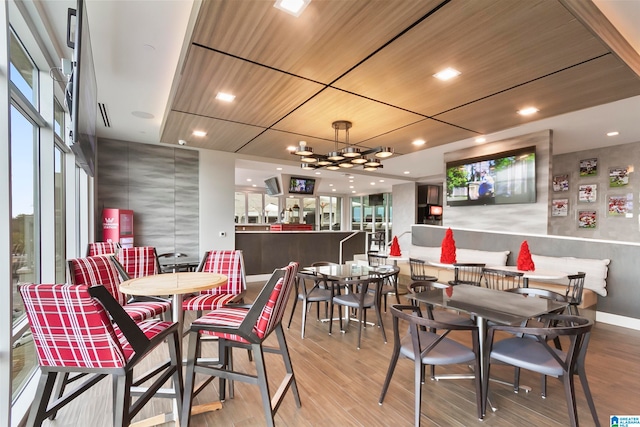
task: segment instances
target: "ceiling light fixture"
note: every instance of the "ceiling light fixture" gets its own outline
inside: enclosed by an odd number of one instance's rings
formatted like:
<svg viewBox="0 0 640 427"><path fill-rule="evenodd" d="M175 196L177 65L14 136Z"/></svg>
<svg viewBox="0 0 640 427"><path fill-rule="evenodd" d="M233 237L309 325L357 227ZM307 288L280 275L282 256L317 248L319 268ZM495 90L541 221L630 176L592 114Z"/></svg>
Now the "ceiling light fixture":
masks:
<svg viewBox="0 0 640 427"><path fill-rule="evenodd" d="M274 7L294 16L299 17L306 7L307 7L311 0L276 0L274 6Z"/></svg>
<svg viewBox="0 0 640 427"><path fill-rule="evenodd" d="M531 115L536 113L540 110L534 107L527 107L518 111L518 114L525 116Z"/></svg>
<svg viewBox="0 0 640 427"><path fill-rule="evenodd" d="M416 146L421 146L425 144L426 142L425 140L421 139L417 139L413 141L412 144Z"/></svg>
<svg viewBox="0 0 640 427"><path fill-rule="evenodd" d="M476 143L482 143L486 142L486 138L484 137L477 137L475 140Z"/></svg>
<svg viewBox="0 0 640 427"><path fill-rule="evenodd" d="M619 132L617 131L611 131L613 132L609 132L605 135L610 136L615 136L619 135Z"/></svg>
<svg viewBox="0 0 640 427"><path fill-rule="evenodd" d="M221 92L218 92L215 98L218 100L226 102L231 102L235 99L235 95L230 94Z"/></svg>
<svg viewBox="0 0 640 427"><path fill-rule="evenodd" d="M456 77L462 73L450 67L447 68L433 75L435 77L443 81L446 81Z"/></svg>
<svg viewBox="0 0 640 427"><path fill-rule="evenodd" d="M194 130L192 134L195 136L199 137L203 137L207 135L207 132L198 130Z"/></svg>
<svg viewBox="0 0 640 427"><path fill-rule="evenodd" d="M386 158L394 155L394 150L390 147L379 147L363 150L359 147L351 145L349 141L349 130L352 126L351 121L340 120L332 123L335 133L335 149L326 155L314 154L312 148L306 145L306 141L300 141L299 146L288 149L291 153L300 156L305 169L325 167L330 170L338 170L341 168L350 168L361 165L364 166L364 170L373 171L382 167L379 158ZM340 143L339 136L340 131L345 131L345 141ZM340 149L338 144L345 144L347 147ZM367 156L375 156L371 159Z"/></svg>

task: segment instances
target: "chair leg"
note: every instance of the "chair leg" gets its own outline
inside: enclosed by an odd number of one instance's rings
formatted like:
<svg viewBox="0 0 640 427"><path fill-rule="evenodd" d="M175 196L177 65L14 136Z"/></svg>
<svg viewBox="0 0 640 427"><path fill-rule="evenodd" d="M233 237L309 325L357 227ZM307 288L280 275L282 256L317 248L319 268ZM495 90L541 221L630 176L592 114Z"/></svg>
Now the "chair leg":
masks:
<svg viewBox="0 0 640 427"><path fill-rule="evenodd" d="M570 425L573 427L578 427L578 418L576 402L575 397L575 393L573 377L572 373L565 373L562 377L562 379L564 386L567 405L569 416Z"/></svg>
<svg viewBox="0 0 640 427"><path fill-rule="evenodd" d="M57 396L57 398L61 398L63 396L65 388L69 381L68 382L70 373L63 373L57 382L56 385L55 389L53 393L54 396ZM54 420L57 414L57 410L49 416L49 420Z"/></svg>
<svg viewBox="0 0 640 427"><path fill-rule="evenodd" d="M40 378L37 389L36 396L32 404L27 423L27 426L41 425L46 417L48 403L56 381L57 373L55 372L50 372L46 374L43 373Z"/></svg>
<svg viewBox="0 0 640 427"><path fill-rule="evenodd" d="M267 375L264 362L264 356L262 346L259 344L252 344L252 348L254 355L256 371L256 375L258 380L258 384L262 398L263 408L265 413L266 425L270 427L274 427L274 423L273 410L271 405L271 401Z"/></svg>
<svg viewBox="0 0 640 427"><path fill-rule="evenodd" d="M422 384L420 380L421 375L422 371L422 364L420 359L420 355L415 355L414 366L414 383L415 403L414 426L419 427L420 423L421 409L421 396Z"/></svg>
<svg viewBox="0 0 640 427"><path fill-rule="evenodd" d="M306 299L304 299L303 302L302 318L301 333L301 338L304 339L306 320L306 315L307 311L308 303Z"/></svg>
<svg viewBox="0 0 640 427"><path fill-rule="evenodd" d="M384 327L381 314L380 305L376 304L377 305L373 308L375 309L378 320L378 324L381 329L382 334L385 345L387 342L386 333Z"/></svg>
<svg viewBox="0 0 640 427"><path fill-rule="evenodd" d="M189 425L191 410L193 402L193 394L195 387L195 366L199 352L200 342L199 332L190 332L187 354L187 362L186 371L184 379L185 383L184 394L182 409L180 416L180 426L184 427L188 427Z"/></svg>
<svg viewBox="0 0 640 427"><path fill-rule="evenodd" d="M182 406L184 395L184 384L182 374L182 358L179 343L181 336L181 332L177 331L173 334L171 334L168 340L170 358L172 365L176 367L173 377L173 384L175 396L177 403L178 414L182 414Z"/></svg>
<svg viewBox="0 0 640 427"><path fill-rule="evenodd" d="M596 427L600 427L600 423L598 418L596 409L588 383L586 375L586 372L582 366L577 367L580 379L587 402L589 406L592 417L596 426Z"/></svg>
<svg viewBox="0 0 640 427"><path fill-rule="evenodd" d="M128 426L131 422L129 409L131 405L131 396L130 392L133 379L133 372L130 370L121 375L113 375L113 382L114 397L113 408L113 426Z"/></svg>
<svg viewBox="0 0 640 427"><path fill-rule="evenodd" d="M287 374L291 376L290 380L290 385L294 398L297 407L300 408L301 406L301 402L294 373L286 340L284 332L279 324L275 330L283 360L286 371Z"/></svg>
<svg viewBox="0 0 640 427"><path fill-rule="evenodd" d="M299 298L298 297L297 292L295 297L293 305L291 311L289 319L287 326L287 329L291 328L290 327L291 322L294 315L296 306Z"/></svg>
<svg viewBox="0 0 640 427"><path fill-rule="evenodd" d="M358 342L357 347L358 351L360 349L361 341L361 336L363 325L363 315L365 316L364 319L365 323L366 321L366 314L362 313L366 313L363 307L361 305L358 310Z"/></svg>
<svg viewBox="0 0 640 427"><path fill-rule="evenodd" d="M384 399L387 391L399 357L400 347L399 342L394 342L394 347L389 366L387 372L379 400L379 404L382 405Z"/></svg>

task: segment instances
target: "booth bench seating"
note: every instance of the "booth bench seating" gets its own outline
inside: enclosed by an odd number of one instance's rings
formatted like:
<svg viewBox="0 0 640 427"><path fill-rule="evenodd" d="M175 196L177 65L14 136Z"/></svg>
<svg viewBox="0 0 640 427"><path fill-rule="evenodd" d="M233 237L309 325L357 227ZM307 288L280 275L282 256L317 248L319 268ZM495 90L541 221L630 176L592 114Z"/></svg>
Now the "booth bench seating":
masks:
<svg viewBox="0 0 640 427"><path fill-rule="evenodd" d="M595 309L598 295L606 296L606 281L610 259L587 259L568 257L551 257L532 254L532 259L537 269L544 270L562 271L568 274L575 274L579 272L586 272L582 303L578 307ZM487 267L500 266L505 266L510 252L506 251L487 251L456 248L456 260L460 263L484 263ZM440 261L441 247L427 247L412 245L408 252L410 258L416 258L428 261ZM529 287L546 289L565 294L568 278L563 280L549 281L542 282L530 280ZM454 268L442 268L426 265L426 273L438 277L438 282L445 283L454 279ZM401 283L410 283L410 268L408 262L397 262L400 269L400 275Z"/></svg>

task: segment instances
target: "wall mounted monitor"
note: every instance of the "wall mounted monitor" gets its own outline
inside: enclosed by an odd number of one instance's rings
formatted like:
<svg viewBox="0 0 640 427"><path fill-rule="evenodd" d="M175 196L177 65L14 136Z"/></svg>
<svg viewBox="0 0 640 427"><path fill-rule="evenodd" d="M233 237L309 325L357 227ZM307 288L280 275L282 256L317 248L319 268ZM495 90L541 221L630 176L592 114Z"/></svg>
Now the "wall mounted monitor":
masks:
<svg viewBox="0 0 640 427"><path fill-rule="evenodd" d="M288 192L292 194L314 195L316 181L314 178L300 177L290 177L289 181L289 185Z"/></svg>
<svg viewBox="0 0 640 427"><path fill-rule="evenodd" d="M432 216L441 216L443 213L443 207L440 205L430 205L429 208L429 215Z"/></svg>
<svg viewBox="0 0 640 427"><path fill-rule="evenodd" d="M266 192L269 195L277 195L281 194L281 190L279 181L277 177L271 177L264 181L265 182Z"/></svg>
<svg viewBox="0 0 640 427"><path fill-rule="evenodd" d="M382 206L384 203L384 195L383 193L380 193L376 194L370 194L369 197L369 206Z"/></svg>
<svg viewBox="0 0 640 427"><path fill-rule="evenodd" d="M448 206L536 203L535 146L478 157L458 160L446 163L446 202Z"/></svg>

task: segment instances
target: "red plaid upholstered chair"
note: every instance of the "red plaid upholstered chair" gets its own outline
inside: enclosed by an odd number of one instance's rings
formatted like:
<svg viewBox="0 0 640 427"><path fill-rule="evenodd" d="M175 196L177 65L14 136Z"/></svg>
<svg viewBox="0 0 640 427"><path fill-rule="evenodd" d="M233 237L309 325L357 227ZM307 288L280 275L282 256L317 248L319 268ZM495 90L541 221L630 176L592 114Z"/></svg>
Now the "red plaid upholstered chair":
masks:
<svg viewBox="0 0 640 427"><path fill-rule="evenodd" d="M111 255L116 254L121 247L119 243L113 242L92 242L88 244L87 251L87 256L106 255Z"/></svg>
<svg viewBox="0 0 640 427"><path fill-rule="evenodd" d="M228 279L226 285L202 292L198 295L185 299L183 303L183 310L191 310L198 311L198 316L200 316L202 311L215 309L229 303L241 302L246 290L246 281L243 256L242 251L238 250L213 250L206 252L197 270L200 272L211 272L226 275Z"/></svg>
<svg viewBox="0 0 640 427"><path fill-rule="evenodd" d="M40 426L46 418L53 418L60 409L108 375L113 376L113 426L127 426L144 405L167 380L173 379L174 389L172 394L163 396L175 398L180 409L182 401L182 380L181 357L178 345L180 334L176 323L157 320L148 320L136 323L127 315L119 304L103 286L28 284L19 288L33 336L38 362L42 373L27 422L28 426ZM167 342L171 362L164 361L155 368L154 375L138 379L133 377L133 368L154 349ZM57 376L68 372L84 374L78 385L61 396L53 399L53 389ZM132 387L153 382L132 405Z"/></svg>
<svg viewBox="0 0 640 427"><path fill-rule="evenodd" d="M171 303L160 298L147 301L142 301L128 300L126 296L120 291L119 286L122 281L122 278L117 266L117 261L112 255L99 255L97 256L72 259L68 261L69 271L72 284L77 285L103 285L113 296L119 304L123 306L125 311L136 321L138 321L156 317L164 313L170 313Z"/></svg>
<svg viewBox="0 0 640 427"><path fill-rule="evenodd" d="M193 399L202 388L194 390L195 372L220 378L220 399L224 401L226 380L229 379L229 397L233 398L233 380L259 385L267 426L274 426L274 416L284 397L287 390L291 388L297 407L301 406L298 390L281 322L287 302L297 274L298 264L294 262L283 268L275 270L271 277L250 307L232 305L211 311L193 322L190 329L185 382L185 397L181 419L181 426L188 427ZM287 374L278 387L272 403L264 359L264 352L281 354ZM236 347L252 350L256 368L256 374L249 374L233 370L232 355L231 349ZM202 336L213 336L218 338L218 348L219 360L200 359L200 346ZM273 331L277 335L278 348L263 346L264 341Z"/></svg>
<svg viewBox="0 0 640 427"><path fill-rule="evenodd" d="M147 246L139 247L123 248L119 249L116 256L119 263L123 268L124 273L130 278L137 278L152 275L159 274L161 269L157 254L155 247Z"/></svg>

